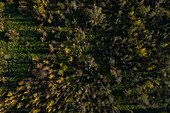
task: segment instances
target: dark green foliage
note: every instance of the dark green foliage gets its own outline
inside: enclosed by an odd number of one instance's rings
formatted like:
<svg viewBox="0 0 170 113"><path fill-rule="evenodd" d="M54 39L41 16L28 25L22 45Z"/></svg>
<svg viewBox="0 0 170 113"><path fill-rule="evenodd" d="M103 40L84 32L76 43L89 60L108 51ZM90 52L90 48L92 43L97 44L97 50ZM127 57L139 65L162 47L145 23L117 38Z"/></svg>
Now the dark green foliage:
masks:
<svg viewBox="0 0 170 113"><path fill-rule="evenodd" d="M166 48L169 44L168 37L168 31L169 9L165 5L169 1L133 0L129 1L121 0L117 1L109 0L104 1L94 0L84 0L80 1L76 0L68 1L56 0L20 0L18 8L20 12L27 12L28 15L32 15L40 24L37 30L39 34L41 42L40 44L43 48L46 54L41 58L37 56L32 56L33 65L35 65L34 69L30 70L35 77L30 78L26 78L20 82L18 87L14 92L10 91L0 105L1 111L7 111L13 109L26 110L34 113L41 112L84 112L120 112L120 110L133 111L134 109L157 108L161 108L165 109L168 105L168 91L169 85L168 78L169 76L167 67L169 55ZM126 105L132 105L129 107Z"/></svg>

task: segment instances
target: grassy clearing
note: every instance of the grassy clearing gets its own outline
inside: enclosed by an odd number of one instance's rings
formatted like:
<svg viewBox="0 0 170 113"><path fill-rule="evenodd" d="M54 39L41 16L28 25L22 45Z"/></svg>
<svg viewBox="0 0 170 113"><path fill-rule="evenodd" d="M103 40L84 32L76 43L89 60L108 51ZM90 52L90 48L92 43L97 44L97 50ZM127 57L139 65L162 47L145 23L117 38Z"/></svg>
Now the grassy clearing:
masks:
<svg viewBox="0 0 170 113"><path fill-rule="evenodd" d="M32 75L30 74L32 73L28 72L28 68L33 66L32 62L31 61L32 56L42 56L42 48L36 44L40 43L40 41L39 36L37 32L37 26L33 18L27 15L21 15L17 9L17 4L14 4L10 5L6 4L4 16L5 20L4 22L5 24L5 31L11 30L15 30L19 32L19 37L20 37L19 41L13 42L8 41L7 37L4 36L5 32L2 32L1 35L0 47L1 47L4 53L4 54L12 56L11 57L11 59L7 61L6 59L5 62L5 66L3 69L2 75L8 80L18 81L24 78L25 77ZM11 77L13 79L8 79ZM5 59L0 59L3 60Z"/></svg>

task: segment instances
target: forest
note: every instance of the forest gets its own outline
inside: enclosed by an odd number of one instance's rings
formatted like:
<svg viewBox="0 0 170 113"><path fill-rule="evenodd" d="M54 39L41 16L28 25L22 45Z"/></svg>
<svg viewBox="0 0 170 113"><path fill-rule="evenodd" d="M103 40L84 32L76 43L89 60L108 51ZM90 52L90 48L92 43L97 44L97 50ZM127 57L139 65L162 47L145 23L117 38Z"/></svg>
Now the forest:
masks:
<svg viewBox="0 0 170 113"><path fill-rule="evenodd" d="M0 0L0 113L170 113L170 55L170 1L168 0Z"/></svg>

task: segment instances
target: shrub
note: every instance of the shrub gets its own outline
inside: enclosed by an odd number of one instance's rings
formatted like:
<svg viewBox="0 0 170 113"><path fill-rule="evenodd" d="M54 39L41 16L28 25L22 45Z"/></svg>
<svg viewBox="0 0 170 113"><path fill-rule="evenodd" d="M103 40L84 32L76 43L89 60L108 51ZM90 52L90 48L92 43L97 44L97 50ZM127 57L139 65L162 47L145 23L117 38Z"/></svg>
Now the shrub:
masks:
<svg viewBox="0 0 170 113"><path fill-rule="evenodd" d="M27 1L21 0L19 2L19 7L18 8L19 12L23 14L27 14L29 12L28 3Z"/></svg>
<svg viewBox="0 0 170 113"><path fill-rule="evenodd" d="M4 9L5 3L1 2L0 3L0 13L4 12Z"/></svg>
<svg viewBox="0 0 170 113"><path fill-rule="evenodd" d="M4 20L3 16L5 4L2 2L0 2L0 31L1 33L4 29L4 25L3 20Z"/></svg>
<svg viewBox="0 0 170 113"><path fill-rule="evenodd" d="M15 2L12 0L6 0L7 3L11 5L12 4Z"/></svg>
<svg viewBox="0 0 170 113"><path fill-rule="evenodd" d="M26 13L24 12L31 14L37 21L41 23L42 22L44 22L44 24L48 24L47 25L52 23L53 17L53 16L50 10L48 9L50 9L49 2L48 0L32 0L28 1L24 0L20 0L19 3L19 5L18 10L22 13Z"/></svg>
<svg viewBox="0 0 170 113"><path fill-rule="evenodd" d="M0 25L0 32L4 31L4 24L1 20Z"/></svg>
<svg viewBox="0 0 170 113"><path fill-rule="evenodd" d="M9 40L14 41L18 41L19 39L19 33L17 31L13 30L9 30L9 31L5 33L5 36L9 38Z"/></svg>

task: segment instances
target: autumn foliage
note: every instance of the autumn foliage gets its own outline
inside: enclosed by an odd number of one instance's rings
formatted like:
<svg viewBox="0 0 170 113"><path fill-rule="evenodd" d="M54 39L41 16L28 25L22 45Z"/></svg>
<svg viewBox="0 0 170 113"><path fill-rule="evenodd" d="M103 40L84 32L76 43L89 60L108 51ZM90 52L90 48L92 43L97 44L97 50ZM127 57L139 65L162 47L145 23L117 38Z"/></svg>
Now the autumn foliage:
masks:
<svg viewBox="0 0 170 113"><path fill-rule="evenodd" d="M88 0L21 0L16 2L18 5L18 9L21 13L33 16L36 22L38 27L37 31L46 54L42 59L37 56L33 56L32 60L34 67L31 71L34 76L25 78L18 83L18 86L15 91L8 91L3 93L3 88L1 89L0 108L0 112L6 112L12 110L25 110L31 113L40 113L71 112L118 112L122 110L130 111L134 109L153 108L162 108L166 109L168 105L168 61L169 55L166 48L169 47L168 32L168 22L170 15L169 9L165 6L170 2L163 0L165 1L157 0ZM9 31L5 34L11 41L19 40L19 34L14 31ZM133 106L127 107L130 103Z"/></svg>

